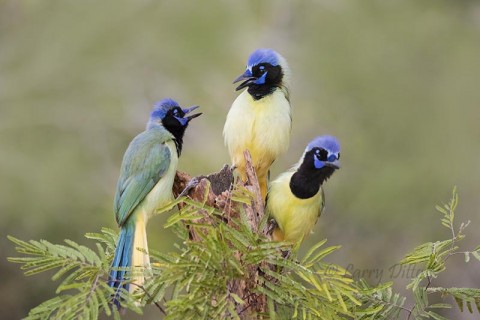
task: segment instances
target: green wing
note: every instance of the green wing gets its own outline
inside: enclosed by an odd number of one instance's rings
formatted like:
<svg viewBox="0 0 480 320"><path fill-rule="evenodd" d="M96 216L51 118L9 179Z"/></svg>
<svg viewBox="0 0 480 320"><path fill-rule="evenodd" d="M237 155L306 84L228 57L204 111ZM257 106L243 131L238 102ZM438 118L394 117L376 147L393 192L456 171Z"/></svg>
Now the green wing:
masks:
<svg viewBox="0 0 480 320"><path fill-rule="evenodd" d="M114 202L114 210L117 223L122 226L137 206L148 194L162 177L169 168L171 161L171 152L166 144L172 137L166 130L150 129L138 135L130 144L124 156L120 176L117 185L117 190Z"/></svg>

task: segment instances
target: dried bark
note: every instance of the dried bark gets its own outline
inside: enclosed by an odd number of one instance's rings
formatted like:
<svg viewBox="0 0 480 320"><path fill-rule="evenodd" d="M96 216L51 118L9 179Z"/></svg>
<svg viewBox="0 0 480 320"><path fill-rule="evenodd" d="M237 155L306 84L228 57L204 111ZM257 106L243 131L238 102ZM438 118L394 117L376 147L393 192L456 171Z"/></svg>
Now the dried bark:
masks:
<svg viewBox="0 0 480 320"><path fill-rule="evenodd" d="M247 220L253 232L259 233L264 236L270 238L268 223L262 230L258 230L260 221L264 218L264 204L255 170L252 164L251 154L245 150L247 181L238 181L238 185L244 187L251 192L253 196L249 205L236 203L232 205L231 197L234 186L234 177L232 168L227 165L224 166L221 171L206 176L192 177L186 173L182 172L177 172L174 184L173 190L175 197L179 196L183 192L188 185L190 189L186 194L191 199L215 208L222 212L225 223L235 227L231 222L233 218L239 217L239 210L238 206L242 205L247 217ZM230 293L234 293L245 300L245 304L241 305L236 303L237 312L242 319L249 319L260 318L259 313L263 313L267 312L267 300L265 296L254 293L253 289L259 285L259 266L251 266L243 279L230 281L227 289ZM198 229L189 228L189 236L191 241L200 241L201 237L196 233ZM198 222L202 223L213 224L214 220L204 211L203 218ZM240 262L243 259L239 251L237 258ZM181 210L186 204L182 203L179 206ZM195 183L195 186L190 185L192 178Z"/></svg>

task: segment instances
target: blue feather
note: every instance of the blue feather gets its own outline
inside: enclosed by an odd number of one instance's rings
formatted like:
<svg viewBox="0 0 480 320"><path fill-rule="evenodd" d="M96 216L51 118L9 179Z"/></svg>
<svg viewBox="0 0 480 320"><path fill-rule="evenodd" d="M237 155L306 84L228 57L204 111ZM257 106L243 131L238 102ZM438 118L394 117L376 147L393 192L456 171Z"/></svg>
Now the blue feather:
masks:
<svg viewBox="0 0 480 320"><path fill-rule="evenodd" d="M175 107L179 107L179 105L175 100L168 98L166 98L161 100L154 103L153 109L150 115L150 121L156 119L164 119L166 115L171 109Z"/></svg>
<svg viewBox="0 0 480 320"><path fill-rule="evenodd" d="M330 153L339 153L340 151L340 147L339 143L335 137L333 136L325 135L323 136L319 136L312 140L308 145L306 149L307 152L312 149L316 147L325 149L326 150Z"/></svg>
<svg viewBox="0 0 480 320"><path fill-rule="evenodd" d="M260 85L265 83L267 74L269 72L265 72L261 77L254 81L254 83L258 84Z"/></svg>
<svg viewBox="0 0 480 320"><path fill-rule="evenodd" d="M272 66L276 66L280 64L279 63L278 55L274 50L270 49L256 49L250 56L247 63L247 68L251 69L250 68L261 63L268 63L272 65Z"/></svg>
<svg viewBox="0 0 480 320"><path fill-rule="evenodd" d="M130 223L126 223L121 229L117 245L115 252L114 259L112 263L112 268L110 273L108 285L113 288L122 288L128 291L130 284L125 282L129 277L126 270L118 270L132 267L132 260L134 240L135 230L135 225ZM118 293L117 292L114 298L114 302L118 307L120 306L119 301Z"/></svg>

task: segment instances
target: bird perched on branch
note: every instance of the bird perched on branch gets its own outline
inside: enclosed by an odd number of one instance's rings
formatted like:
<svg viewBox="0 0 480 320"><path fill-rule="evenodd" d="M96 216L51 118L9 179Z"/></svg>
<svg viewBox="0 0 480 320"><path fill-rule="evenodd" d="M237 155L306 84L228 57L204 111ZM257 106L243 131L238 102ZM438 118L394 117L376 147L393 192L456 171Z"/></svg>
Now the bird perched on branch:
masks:
<svg viewBox="0 0 480 320"><path fill-rule="evenodd" d="M147 220L154 215L156 209L168 204L173 199L172 188L177 167L178 159L182 150L184 132L192 119L198 117L202 113L188 115L199 106L182 109L176 101L169 99L165 99L155 103L145 130L134 138L128 147L124 156L118 181L114 204L115 217L118 224L121 229L115 252L108 284L115 288L124 288L132 293L135 287L130 284L143 285L144 277L136 274L144 268L148 268L150 263L148 254L136 248L148 249L146 231ZM119 306L118 295L115 296L115 303ZM133 267L132 272L127 272L125 268Z"/></svg>
<svg viewBox="0 0 480 320"><path fill-rule="evenodd" d="M321 136L312 140L307 146L299 162L291 169L281 175L271 183L268 194L266 208L267 213L275 219L277 226L274 230L272 236L273 240L290 242L295 245L299 245L312 230L324 208L325 200L322 184L339 168L340 147L335 137L331 136Z"/></svg>
<svg viewBox="0 0 480 320"><path fill-rule="evenodd" d="M251 54L248 60L245 72L234 81L234 83L242 81L236 90L246 89L234 101L227 116L223 132L226 145L228 149L232 163L237 169L242 180L246 181L245 161L243 153L246 149L250 151L255 169L258 178L263 199L265 199L267 191L269 169L274 160L282 153L286 151L289 145L291 128L291 108L289 100L288 80L290 72L286 61L280 54L270 49L258 49Z"/></svg>

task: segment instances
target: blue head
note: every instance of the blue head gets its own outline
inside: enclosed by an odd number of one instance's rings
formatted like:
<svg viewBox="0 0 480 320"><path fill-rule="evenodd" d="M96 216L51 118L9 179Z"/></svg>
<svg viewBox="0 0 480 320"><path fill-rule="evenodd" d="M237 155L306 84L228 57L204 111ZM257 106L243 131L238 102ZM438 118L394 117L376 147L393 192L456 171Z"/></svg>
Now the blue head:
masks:
<svg viewBox="0 0 480 320"><path fill-rule="evenodd" d="M171 133L175 138L178 152L180 153L182 146L184 132L191 120L201 115L201 113L199 113L187 116L189 113L198 108L198 106L193 106L185 109L181 108L177 102L172 99L167 98L155 103L147 125L147 130L153 127L161 125Z"/></svg>
<svg viewBox="0 0 480 320"><path fill-rule="evenodd" d="M163 125L165 128L169 129L169 127L186 127L191 119L195 118L201 115L201 113L196 114L188 116L185 116L192 111L198 108L198 106L194 106L189 108L182 109L177 102L169 98L167 98L162 100L155 103L152 111L150 117L147 128L152 125L159 124Z"/></svg>
<svg viewBox="0 0 480 320"><path fill-rule="evenodd" d="M255 99L259 99L266 95L273 92L276 88L282 86L285 73L289 71L284 58L272 49L256 49L250 56L248 60L245 72L233 81L235 82L244 81L235 89L238 90L248 87L248 91Z"/></svg>
<svg viewBox="0 0 480 320"><path fill-rule="evenodd" d="M269 64L273 66L277 66L280 64L279 59L279 54L273 50L271 49L256 49L250 56L247 62L247 69L251 71L253 67L259 65L263 63Z"/></svg>
<svg viewBox="0 0 480 320"><path fill-rule="evenodd" d="M301 199L306 199L318 194L321 185L339 168L340 148L339 144L335 137L326 135L317 137L308 144L299 165L291 177L289 186L292 193L297 197Z"/></svg>
<svg viewBox="0 0 480 320"><path fill-rule="evenodd" d="M339 163L340 153L340 146L336 138L332 136L326 135L317 137L310 142L307 146L305 153L304 162L307 161L313 164L315 169L321 169L325 167L331 168L335 170L340 167ZM311 159L307 159L308 156Z"/></svg>

